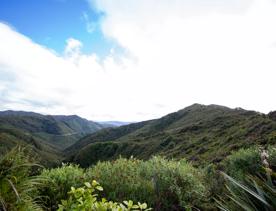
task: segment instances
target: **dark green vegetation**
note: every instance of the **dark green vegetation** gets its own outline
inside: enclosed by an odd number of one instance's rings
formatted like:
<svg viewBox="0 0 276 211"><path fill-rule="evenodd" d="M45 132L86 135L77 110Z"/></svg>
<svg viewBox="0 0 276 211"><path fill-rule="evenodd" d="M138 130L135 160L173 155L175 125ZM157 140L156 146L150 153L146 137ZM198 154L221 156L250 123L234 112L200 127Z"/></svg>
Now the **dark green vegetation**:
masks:
<svg viewBox="0 0 276 211"><path fill-rule="evenodd" d="M226 186L228 190L228 195L227 193L226 199L222 199L220 196L220 201L217 199L218 207L222 210L228 211L233 210L237 210L258 211L263 210L270 211L274 211L276 207L276 194L275 175L268 174L266 178L262 178L250 176L247 176L246 181L242 182L238 181L231 177L223 173L222 173L227 181L228 185ZM225 200L229 199L230 202Z"/></svg>
<svg viewBox="0 0 276 211"><path fill-rule="evenodd" d="M59 162L63 159L62 150L76 142L80 138L90 133L92 133L105 127L105 126L99 124L79 117L75 115L69 116L57 116L43 115L31 112L13 111L0 112L0 154L19 144L32 146L33 150L39 154L42 159L43 164L51 165Z"/></svg>
<svg viewBox="0 0 276 211"><path fill-rule="evenodd" d="M145 209L145 205L138 202L144 202L155 210L229 210L233 211L240 210L276 210L276 176L275 172L276 162L276 147L269 146L268 152L269 158L269 167L264 167L260 158L262 152L255 147L237 151L226 158L222 163L205 167L194 167L184 159L179 160L167 159L160 157L153 157L145 162L134 158L127 159L121 158L114 161L99 162L95 165L85 169L76 165L66 164L58 168L46 169L34 164L32 155L29 151L19 147L12 150L0 159L0 210L56 210L59 205L60 210L88 210L107 210L117 210L118 206L132 207L135 203L141 207L133 210ZM123 202L119 203L99 199L104 198L108 200ZM95 190L100 190L99 195L94 195Z"/></svg>
<svg viewBox="0 0 276 211"><path fill-rule="evenodd" d="M132 200L125 200L122 202L115 202L106 200L105 198L99 199L98 196L97 192L102 191L103 191L103 189L97 181L93 180L92 183L86 182L85 181L85 186L78 188L71 187L71 191L69 193L68 191L69 198L66 200L62 200L62 204L59 204L59 208L58 211L63 211L68 210L72 211L87 210L93 210L104 211L108 210L121 211L148 211L153 209L151 208L147 208L147 204L138 202L137 204L134 204Z"/></svg>
<svg viewBox="0 0 276 211"><path fill-rule="evenodd" d="M276 113L272 112L267 115L252 111L248 111L241 109L232 109L215 105L205 106L196 104L159 119L130 124L116 128L103 128L103 126L76 116L46 116L34 113L22 112L0 112L0 210L56 210L60 204L61 210L78 210L77 206L132 206L132 201L123 202L130 199L138 206L143 206L137 202L144 202L155 210L218 210L218 207L227 210L275 210L276 156ZM92 194L95 190L86 183L94 180L98 181L103 189L96 198ZM260 147L268 147L267 163L260 157L264 149ZM103 197L121 203L113 203L109 201L97 201ZM15 145L28 146L24 151L21 147L12 149ZM67 164L61 164L65 159L75 163ZM47 167L34 165L34 160Z"/></svg>
<svg viewBox="0 0 276 211"><path fill-rule="evenodd" d="M111 160L117 158L121 155L127 157L133 156L140 159L147 159L154 155L160 155L172 158L184 158L198 165L220 162L222 160L233 151L243 148L258 144L261 145L276 144L276 125L275 116L273 112L268 115L263 114L253 111L249 111L241 109L231 109L226 107L214 105L207 106L195 104L179 111L170 114L159 119L131 124L117 128L107 128L86 136L65 150L70 160L78 163L82 166L88 166L100 160Z"/></svg>
<svg viewBox="0 0 276 211"><path fill-rule="evenodd" d="M28 150L18 147L13 149L4 156L0 158L0 210L8 211L23 210L43 210L39 203L41 199L39 196L37 187L42 187L43 181L45 178L38 176L34 176L32 175L38 167L33 160L33 156Z"/></svg>

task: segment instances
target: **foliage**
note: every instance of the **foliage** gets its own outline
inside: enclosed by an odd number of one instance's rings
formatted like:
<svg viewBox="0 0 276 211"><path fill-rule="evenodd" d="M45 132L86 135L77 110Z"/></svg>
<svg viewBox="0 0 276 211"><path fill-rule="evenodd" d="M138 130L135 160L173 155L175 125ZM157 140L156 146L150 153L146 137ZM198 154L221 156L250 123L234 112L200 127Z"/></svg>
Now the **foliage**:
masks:
<svg viewBox="0 0 276 211"><path fill-rule="evenodd" d="M54 209L56 209L60 200L65 198L67 196L67 192L70 191L71 187L73 186L78 187L82 185L83 184L84 176L84 170L80 168L76 165L70 164L64 164L60 167L59 167L51 169L44 169L41 174L42 177L47 178L42 188L40 188L40 194L46 197L44 201L45 206Z"/></svg>
<svg viewBox="0 0 276 211"><path fill-rule="evenodd" d="M256 176L266 175L265 174L260 155L261 153L260 149L257 147L250 147L252 148L245 149L241 149L238 151L233 153L225 159L225 161L221 163L223 167L225 172L232 177L239 180L243 180L248 174ZM276 148L273 146L269 146L268 149L269 158L268 160L271 167L275 172L276 162Z"/></svg>
<svg viewBox="0 0 276 211"><path fill-rule="evenodd" d="M240 151L235 152L231 155L226 158L222 165L224 166L225 170L226 173L235 178L240 180L244 178L246 174L256 175L256 173L259 173L263 171L263 169L261 161L260 152L257 147L252 147L254 148L242 149L238 150Z"/></svg>
<svg viewBox="0 0 276 211"><path fill-rule="evenodd" d="M268 148L268 152L269 156L268 160L270 167L273 171L274 172L276 172L276 147L274 146L269 146Z"/></svg>
<svg viewBox="0 0 276 211"><path fill-rule="evenodd" d="M104 188L104 194L108 199L122 201L128 198L130 198L135 201L147 201L151 204L154 200L154 186L151 180L148 180L141 176L141 167L142 161L135 159L127 159L121 158L114 161L106 162L100 162L96 165L92 167L87 170L87 180L97 179Z"/></svg>
<svg viewBox="0 0 276 211"><path fill-rule="evenodd" d="M198 204L203 198L206 193L205 188L203 184L203 175L196 169L189 164L183 159L179 161L171 160L167 160L161 157L153 157L153 158L143 163L141 167L141 176L149 180L153 180L155 189L155 193L157 196L157 203L161 205L160 207L169 207L176 202L176 205L187 208L191 208Z"/></svg>
<svg viewBox="0 0 276 211"><path fill-rule="evenodd" d="M135 205L131 200L120 203L111 201L107 201L104 197L100 200L97 199L98 195L95 191L103 191L103 189L99 184L99 183L94 180L93 180L91 184L87 182L84 182L85 186L76 189L72 187L70 192L68 193L70 197L66 200L62 200L62 204L59 205L59 207L58 211L70 210L71 211L83 211L87 210L104 211L108 210L117 211L143 210L148 211L152 209L148 208L146 203L141 204L139 201L137 205Z"/></svg>
<svg viewBox="0 0 276 211"><path fill-rule="evenodd" d="M228 200L223 199L217 200L218 206L221 210L227 211L234 210L259 211L263 210L268 211L272 211L276 209L276 190L275 181L273 181L271 176L269 172L266 179L261 179L257 177L252 176L248 176L245 182L238 181L224 173L222 173L227 181L229 182L227 186L228 192L227 196ZM275 179L275 175L274 178Z"/></svg>
<svg viewBox="0 0 276 211"><path fill-rule="evenodd" d="M125 157L131 157L132 155L140 159L148 159L154 155L161 155L167 157L180 159L185 158L197 165L207 165L211 162L218 163L225 159L231 152L257 144L261 145L276 144L276 121L263 114L257 112L240 109L231 109L223 106L211 105L207 106L196 104L158 119L126 125L116 128L102 130L84 137L65 150L68 155L68 160L78 163L84 167L94 164L98 161L115 160L121 155ZM109 153L101 153L106 151Z"/></svg>
<svg viewBox="0 0 276 211"><path fill-rule="evenodd" d="M31 176L35 167L38 167L30 158L28 150L20 147L16 147L6 154L0 159L0 210L23 210L42 210L39 204L40 199L37 190L38 187L41 186L44 179L39 176Z"/></svg>
<svg viewBox="0 0 276 211"><path fill-rule="evenodd" d="M203 183L203 175L184 160L177 161L169 160L159 157L154 157L147 161L143 161L131 158L129 159L120 158L115 161L105 162L100 162L95 166L88 169L87 174L87 179L92 179L94 178L100 182L105 189L104 194L108 199L121 201L130 198L136 201L145 201L152 207L158 210L170 210L179 207L191 208L197 205L206 194L206 190Z"/></svg>

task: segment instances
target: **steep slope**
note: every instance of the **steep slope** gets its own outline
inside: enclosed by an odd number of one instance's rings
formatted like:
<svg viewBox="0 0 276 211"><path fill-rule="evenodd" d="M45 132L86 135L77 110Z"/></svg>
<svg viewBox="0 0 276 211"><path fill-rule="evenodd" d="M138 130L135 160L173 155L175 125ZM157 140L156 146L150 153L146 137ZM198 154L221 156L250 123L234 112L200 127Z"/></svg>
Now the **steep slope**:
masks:
<svg viewBox="0 0 276 211"><path fill-rule="evenodd" d="M87 136L81 139L73 145L65 150L69 157L69 160L79 163L83 166L87 166L101 160L114 159L120 155L128 157L132 155L139 158L146 159L153 155L158 154L177 158L184 157L192 161L196 164L202 164L212 162L218 162L233 151L243 147L247 147L253 144L276 144L276 123L272 118L267 115L256 112L240 109L231 109L226 107L215 105L204 106L204 105L195 104L177 112L167 115L159 119L122 126L118 128L106 129Z"/></svg>
<svg viewBox="0 0 276 211"><path fill-rule="evenodd" d="M15 111L4 111L0 113L0 129L16 129L39 139L43 141L48 144L52 145L59 149L63 149L69 146L74 143L80 138L87 134L92 133L100 129L104 128L104 126L94 122L87 120L75 115L69 116L59 116L43 115L36 113L31 112Z"/></svg>
<svg viewBox="0 0 276 211"><path fill-rule="evenodd" d="M57 150L52 146L46 143L40 139L31 135L26 133L19 129L6 129L0 128L0 157L15 146L19 145L30 148L34 152L34 156L36 157L38 162L46 166L54 166L61 162L63 158L61 152Z"/></svg>
<svg viewBox="0 0 276 211"><path fill-rule="evenodd" d="M55 165L64 159L62 150L76 142L79 139L88 134L89 134L106 127L97 123L87 120L75 115L67 116L63 116L59 115L55 116L38 114L33 112L15 111L2 111L0 114L0 157L8 150L17 145L21 145L30 147L41 163L48 166L52 166Z"/></svg>

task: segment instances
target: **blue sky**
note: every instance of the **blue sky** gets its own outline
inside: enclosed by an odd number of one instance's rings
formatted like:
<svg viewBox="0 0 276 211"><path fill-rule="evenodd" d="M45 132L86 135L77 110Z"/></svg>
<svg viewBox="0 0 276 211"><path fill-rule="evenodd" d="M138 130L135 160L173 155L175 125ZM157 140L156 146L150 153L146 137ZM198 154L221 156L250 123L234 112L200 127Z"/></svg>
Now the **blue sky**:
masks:
<svg viewBox="0 0 276 211"><path fill-rule="evenodd" d="M13 26L16 30L32 39L33 41L52 49L54 49L59 54L63 53L66 44L66 40L71 37L81 41L84 44L82 49L84 53L90 53L94 52L101 56L106 55L110 49L115 47L117 45L110 39L106 39L103 35L99 26L99 23L104 16L105 15L94 8L92 3L89 4L87 0L5 0L1 0L0 5L0 21L5 22ZM93 23L95 26L93 32L87 30L86 26L88 21Z"/></svg>
<svg viewBox="0 0 276 211"><path fill-rule="evenodd" d="M195 103L224 105L232 108L239 107L266 113L276 109L275 95L276 61L276 1L270 0L70 0L0 0L0 110L25 110L48 114L76 114L91 120L108 121L108 120L137 121L157 118Z"/></svg>

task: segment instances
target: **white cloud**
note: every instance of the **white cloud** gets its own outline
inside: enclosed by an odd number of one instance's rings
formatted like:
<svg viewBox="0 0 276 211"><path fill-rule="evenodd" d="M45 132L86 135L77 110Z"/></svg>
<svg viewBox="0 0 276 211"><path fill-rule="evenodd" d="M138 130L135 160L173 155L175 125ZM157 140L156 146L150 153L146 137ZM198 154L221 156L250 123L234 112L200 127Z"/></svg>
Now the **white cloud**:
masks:
<svg viewBox="0 0 276 211"><path fill-rule="evenodd" d="M152 92L156 102L170 106L171 110L180 108L193 102L225 104L232 107L241 106L266 112L276 108L276 103L272 96L276 86L274 82L276 61L276 48L272 47L276 39L276 30L273 26L276 19L276 8L274 2L268 0L246 1L222 1L210 0L206 1L176 0L169 1L165 0L156 1L152 0L131 1L123 0L117 1L97 0L96 5L107 14L102 26L103 30L106 36L114 38L136 58L141 77L146 78L142 85L150 88L148 94ZM158 88L155 92L154 87Z"/></svg>
<svg viewBox="0 0 276 211"><path fill-rule="evenodd" d="M16 109L33 110L38 112L68 114L75 113L91 119L104 120L116 119L118 120L135 121L157 117L184 107L195 102L207 104L214 103L234 107L241 107L267 112L276 108L276 103L273 96L276 89L275 79L276 57L276 29L274 25L276 18L276 4L268 0L249 1L187 0L161 0L157 2L152 0L120 0L116 1L97 0L95 5L107 15L101 22L101 26L106 37L116 40L121 46L127 50L128 55L119 55L112 51L107 57L100 60L96 54L87 55L81 52L82 42L69 37L63 55L58 55L51 50L37 44L4 24L0 24L0 38L1 42L0 57L0 109Z"/></svg>
<svg viewBox="0 0 276 211"><path fill-rule="evenodd" d="M69 40L68 38L66 42L67 44L65 50L65 54L70 56L72 54L80 54L81 47L84 45L80 42L80 41L73 38L69 38Z"/></svg>

